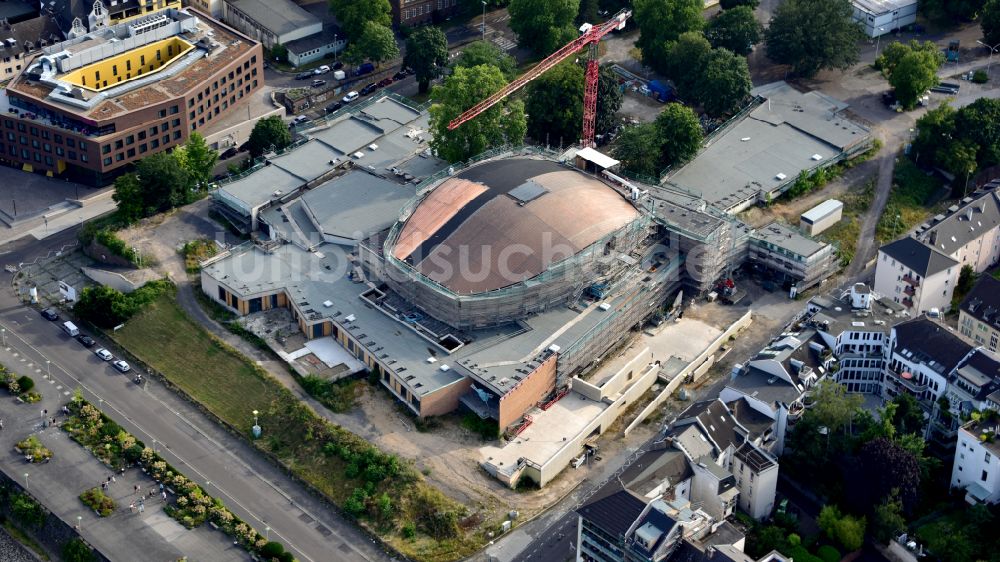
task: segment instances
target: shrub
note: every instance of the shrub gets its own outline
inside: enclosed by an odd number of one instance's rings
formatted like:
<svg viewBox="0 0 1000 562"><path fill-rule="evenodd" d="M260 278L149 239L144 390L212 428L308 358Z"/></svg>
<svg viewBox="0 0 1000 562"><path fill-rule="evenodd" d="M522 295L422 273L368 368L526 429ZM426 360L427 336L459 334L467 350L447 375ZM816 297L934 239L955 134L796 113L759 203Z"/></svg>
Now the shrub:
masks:
<svg viewBox="0 0 1000 562"><path fill-rule="evenodd" d="M61 552L63 561L66 562L93 562L97 559L91 549L79 538L75 538L64 544Z"/></svg>
<svg viewBox="0 0 1000 562"><path fill-rule="evenodd" d="M35 385L34 380L27 376L28 375L23 375L17 379L18 384L21 392L26 393L33 389Z"/></svg>
<svg viewBox="0 0 1000 562"><path fill-rule="evenodd" d="M12 512L16 520L24 524L34 527L40 527L44 521L45 517L45 512L39 503L26 493L15 494L11 499Z"/></svg>
<svg viewBox="0 0 1000 562"><path fill-rule="evenodd" d="M842 557L839 551L835 547L828 545L822 545L817 551L817 556L824 562L839 562Z"/></svg>
<svg viewBox="0 0 1000 562"><path fill-rule="evenodd" d="M401 530L403 537L409 539L414 537L416 533L416 527L414 523L409 521L403 525Z"/></svg>
<svg viewBox="0 0 1000 562"><path fill-rule="evenodd" d="M106 495L99 488L95 487L85 491L79 496L82 502L96 512L102 517L106 517L112 514L116 506L114 500Z"/></svg>
<svg viewBox="0 0 1000 562"><path fill-rule="evenodd" d="M16 444L16 449L22 453L31 457L32 461L36 463L46 461L52 457L52 452L43 446L36 436L33 435Z"/></svg>
<svg viewBox="0 0 1000 562"><path fill-rule="evenodd" d="M278 557L285 552L282 544L274 541L269 541L260 549L259 553L266 561Z"/></svg>
<svg viewBox="0 0 1000 562"><path fill-rule="evenodd" d="M972 79L973 83L982 84L986 83L989 79L988 74L982 70L978 70L974 72Z"/></svg>

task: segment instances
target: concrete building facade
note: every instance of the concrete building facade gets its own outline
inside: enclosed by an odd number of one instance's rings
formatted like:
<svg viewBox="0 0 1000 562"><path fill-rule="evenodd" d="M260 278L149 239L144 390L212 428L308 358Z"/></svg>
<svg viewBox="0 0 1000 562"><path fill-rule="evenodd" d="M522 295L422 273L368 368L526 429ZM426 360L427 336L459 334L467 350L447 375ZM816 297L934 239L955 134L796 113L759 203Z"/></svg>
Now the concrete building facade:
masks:
<svg viewBox="0 0 1000 562"><path fill-rule="evenodd" d="M289 0L224 0L222 18L226 23L269 48L277 44L285 44L321 33L323 26L319 19Z"/></svg>
<svg viewBox="0 0 1000 562"><path fill-rule="evenodd" d="M982 275L973 288L960 305L958 326L960 335L974 345L983 346L992 351L996 352L1000 343L1000 281L989 275Z"/></svg>
<svg viewBox="0 0 1000 562"><path fill-rule="evenodd" d="M951 488L966 490L965 500L972 505L981 503L994 504L1000 501L1000 445L996 441L996 436L1000 430L995 416L991 416L988 420L971 421L959 429L957 436L957 444L951 479Z"/></svg>
<svg viewBox="0 0 1000 562"><path fill-rule="evenodd" d="M954 289L961 269L959 262L912 237L906 237L879 248L873 289L878 293L902 305L913 314L936 311L943 312L949 310Z"/></svg>
<svg viewBox="0 0 1000 562"><path fill-rule="evenodd" d="M875 38L912 24L916 22L918 6L918 0L852 0L854 18L861 26L868 37Z"/></svg>
<svg viewBox="0 0 1000 562"><path fill-rule="evenodd" d="M820 204L800 216L800 228L807 234L811 236L815 236L841 221L843 210L843 202L834 199L830 199Z"/></svg>

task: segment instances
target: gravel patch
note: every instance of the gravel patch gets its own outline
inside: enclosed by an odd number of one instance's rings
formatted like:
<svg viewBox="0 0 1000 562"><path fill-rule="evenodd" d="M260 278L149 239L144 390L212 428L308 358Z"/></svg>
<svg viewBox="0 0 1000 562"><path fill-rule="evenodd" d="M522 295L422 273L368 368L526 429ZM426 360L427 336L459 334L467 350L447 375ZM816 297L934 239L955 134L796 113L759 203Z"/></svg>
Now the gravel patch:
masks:
<svg viewBox="0 0 1000 562"><path fill-rule="evenodd" d="M0 560L7 562L36 562L38 559L23 546L10 536L4 528L0 526Z"/></svg>

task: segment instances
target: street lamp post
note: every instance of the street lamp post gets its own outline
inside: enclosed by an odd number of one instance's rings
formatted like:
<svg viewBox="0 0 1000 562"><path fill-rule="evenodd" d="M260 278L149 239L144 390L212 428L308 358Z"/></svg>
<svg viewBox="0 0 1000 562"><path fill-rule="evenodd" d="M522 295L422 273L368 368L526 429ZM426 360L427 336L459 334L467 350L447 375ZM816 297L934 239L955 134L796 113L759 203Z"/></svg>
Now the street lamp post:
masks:
<svg viewBox="0 0 1000 562"><path fill-rule="evenodd" d="M268 542L269 540L269 531L272 529L268 526L266 526L265 529L265 538Z"/></svg>
<svg viewBox="0 0 1000 562"><path fill-rule="evenodd" d="M259 438L262 432L261 428L258 422L259 411L254 409L252 413L254 417L254 424L252 428L252 434L254 438Z"/></svg>
<svg viewBox="0 0 1000 562"><path fill-rule="evenodd" d="M987 74L989 75L991 67L992 59L993 55L1000 49L1000 43L994 46L990 46L986 44L981 41L977 40L976 42L990 50L990 54L988 59Z"/></svg>
<svg viewBox="0 0 1000 562"><path fill-rule="evenodd" d="M881 36L885 29L884 27L879 27L878 30L880 32L877 37L875 52L875 59L877 62L880 40Z"/></svg>
<svg viewBox="0 0 1000 562"><path fill-rule="evenodd" d="M25 489L27 492L28 488L28 481L29 473L25 472L27 473L24 473L25 485Z"/></svg>
<svg viewBox="0 0 1000 562"><path fill-rule="evenodd" d="M482 36L484 42L485 40L485 15L486 11L487 3L485 0L481 0L483 8L482 25Z"/></svg>
<svg viewBox="0 0 1000 562"><path fill-rule="evenodd" d="M49 378L51 378L51 369L50 364L51 366L51 362L50 360L46 360L47 376Z"/></svg>
<svg viewBox="0 0 1000 562"><path fill-rule="evenodd" d="M6 348L6 329L4 328L0 330L0 335L2 335L2 343L4 348Z"/></svg>
<svg viewBox="0 0 1000 562"><path fill-rule="evenodd" d="M76 527L78 531L81 530L82 526L82 516L77 516L77 525Z"/></svg>

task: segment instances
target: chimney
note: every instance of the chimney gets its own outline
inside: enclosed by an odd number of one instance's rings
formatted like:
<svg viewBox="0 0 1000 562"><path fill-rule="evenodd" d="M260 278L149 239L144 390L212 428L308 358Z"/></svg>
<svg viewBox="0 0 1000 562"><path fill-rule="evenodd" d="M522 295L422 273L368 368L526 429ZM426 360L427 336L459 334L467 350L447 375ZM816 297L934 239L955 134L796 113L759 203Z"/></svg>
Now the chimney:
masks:
<svg viewBox="0 0 1000 562"><path fill-rule="evenodd" d="M932 246L936 244L936 236L937 232L936 230L932 230L929 235L929 244Z"/></svg>
<svg viewBox="0 0 1000 562"><path fill-rule="evenodd" d="M966 213L966 220L971 221L972 219L973 211L973 207L971 206L967 208Z"/></svg>

